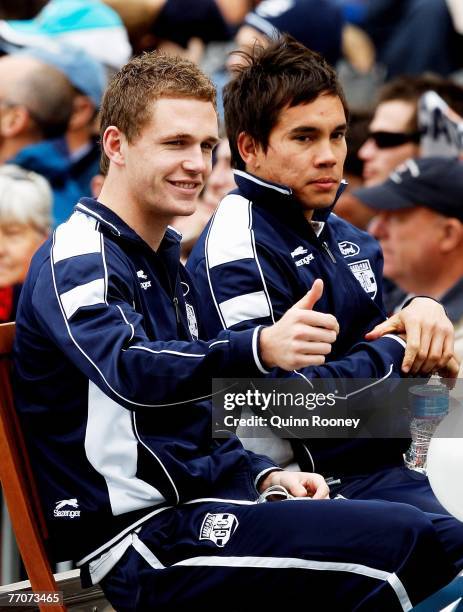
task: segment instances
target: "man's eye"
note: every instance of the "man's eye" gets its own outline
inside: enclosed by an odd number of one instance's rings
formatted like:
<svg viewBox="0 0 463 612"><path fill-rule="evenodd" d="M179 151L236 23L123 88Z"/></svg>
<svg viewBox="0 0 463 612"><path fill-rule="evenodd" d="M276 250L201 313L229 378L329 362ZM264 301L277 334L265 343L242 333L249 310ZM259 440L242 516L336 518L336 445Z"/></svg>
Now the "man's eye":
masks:
<svg viewBox="0 0 463 612"><path fill-rule="evenodd" d="M309 142L311 139L311 137L307 135L306 135L295 136L294 140L298 142Z"/></svg>
<svg viewBox="0 0 463 612"><path fill-rule="evenodd" d="M335 140L341 140L345 137L345 133L343 132L335 132L334 134L333 132L332 139Z"/></svg>
<svg viewBox="0 0 463 612"><path fill-rule="evenodd" d="M166 144L173 146L181 146L183 143L183 141L179 139L175 140L172 140L167 142Z"/></svg>
<svg viewBox="0 0 463 612"><path fill-rule="evenodd" d="M203 143L202 145L202 149L207 151L211 151L212 153L213 148L214 148L212 144L208 143Z"/></svg>
<svg viewBox="0 0 463 612"><path fill-rule="evenodd" d="M8 237L15 237L20 235L22 230L22 228L18 227L14 226L16 227L12 227L6 228L4 230L4 234Z"/></svg>

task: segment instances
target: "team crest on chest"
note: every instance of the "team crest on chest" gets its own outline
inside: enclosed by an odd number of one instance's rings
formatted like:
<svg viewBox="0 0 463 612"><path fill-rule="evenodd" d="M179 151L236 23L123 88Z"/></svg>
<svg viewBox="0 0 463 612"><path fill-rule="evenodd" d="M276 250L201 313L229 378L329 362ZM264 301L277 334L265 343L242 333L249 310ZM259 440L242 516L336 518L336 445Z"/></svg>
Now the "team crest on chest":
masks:
<svg viewBox="0 0 463 612"><path fill-rule="evenodd" d="M191 335L194 340L198 340L199 336L197 320L193 306L185 302L187 316L188 326Z"/></svg>
<svg viewBox="0 0 463 612"><path fill-rule="evenodd" d="M208 513L205 516L200 529L200 540L208 539L219 547L224 547L225 545L236 530L239 524L237 517L233 514L227 513L218 513L214 514Z"/></svg>
<svg viewBox="0 0 463 612"><path fill-rule="evenodd" d="M377 290L377 284L376 279L369 260L365 259L357 262L353 262L348 264L352 272L359 282L364 290L373 298L376 296Z"/></svg>

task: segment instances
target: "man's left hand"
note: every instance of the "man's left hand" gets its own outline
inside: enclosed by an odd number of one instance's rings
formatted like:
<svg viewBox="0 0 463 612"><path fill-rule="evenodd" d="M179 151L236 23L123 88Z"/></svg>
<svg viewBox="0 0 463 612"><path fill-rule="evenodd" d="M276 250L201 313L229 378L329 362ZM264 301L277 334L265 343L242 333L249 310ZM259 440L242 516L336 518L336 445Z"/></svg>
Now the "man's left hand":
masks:
<svg viewBox="0 0 463 612"><path fill-rule="evenodd" d="M283 487L294 497L310 497L313 499L329 499L329 488L324 479L321 475L315 473L297 472L281 470L272 472L260 483L259 491L262 492L269 487L273 485L279 485Z"/></svg>
<svg viewBox="0 0 463 612"><path fill-rule="evenodd" d="M454 354L454 329L453 325L446 315L443 306L431 298L420 297L413 299L409 305L377 326L364 337L368 340L374 340L388 333L401 334L405 333L407 346L402 364L402 371L407 374L415 375L419 373L426 374L436 372L447 378L456 378L458 374L459 364Z"/></svg>

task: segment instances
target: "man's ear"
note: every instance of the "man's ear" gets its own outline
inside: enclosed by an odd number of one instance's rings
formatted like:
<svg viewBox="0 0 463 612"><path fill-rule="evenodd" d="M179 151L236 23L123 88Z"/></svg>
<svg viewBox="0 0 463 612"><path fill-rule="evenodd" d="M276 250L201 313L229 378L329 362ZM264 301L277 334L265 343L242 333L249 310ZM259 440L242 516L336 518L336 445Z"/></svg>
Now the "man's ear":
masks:
<svg viewBox="0 0 463 612"><path fill-rule="evenodd" d="M463 224L456 218L446 217L442 225L442 237L439 243L441 251L447 253L453 250L463 243Z"/></svg>
<svg viewBox="0 0 463 612"><path fill-rule="evenodd" d="M251 172L255 170L259 167L259 154L263 153L260 146L256 144L252 136L245 132L241 132L238 137L237 142L238 151L246 166Z"/></svg>
<svg viewBox="0 0 463 612"><path fill-rule="evenodd" d="M124 134L115 126L108 126L105 131L102 140L102 144L104 151L110 162L112 162L118 166L123 166L125 163L125 158L124 151L127 144L127 140Z"/></svg>
<svg viewBox="0 0 463 612"><path fill-rule="evenodd" d="M19 105L17 106L13 106L8 109L8 112L2 113L0 127L1 133L4 138L13 138L21 135L31 130L32 120L26 107Z"/></svg>

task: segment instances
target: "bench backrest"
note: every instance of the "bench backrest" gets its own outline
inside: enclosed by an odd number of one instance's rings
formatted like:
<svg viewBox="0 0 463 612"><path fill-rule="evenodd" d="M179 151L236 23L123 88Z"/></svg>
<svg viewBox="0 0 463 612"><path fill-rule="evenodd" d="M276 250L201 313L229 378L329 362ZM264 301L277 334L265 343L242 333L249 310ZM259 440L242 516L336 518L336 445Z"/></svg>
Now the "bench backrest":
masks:
<svg viewBox="0 0 463 612"><path fill-rule="evenodd" d="M15 332L15 323L0 324L0 481L20 553L33 591L57 592L58 590L46 552L45 543L47 536L46 526L40 504L23 437L14 405L10 376L11 372L12 350ZM40 605L40 609L57 612L67 610L63 605Z"/></svg>

